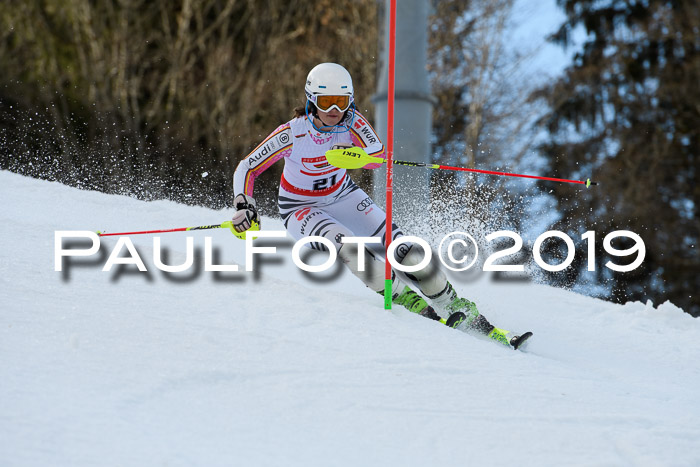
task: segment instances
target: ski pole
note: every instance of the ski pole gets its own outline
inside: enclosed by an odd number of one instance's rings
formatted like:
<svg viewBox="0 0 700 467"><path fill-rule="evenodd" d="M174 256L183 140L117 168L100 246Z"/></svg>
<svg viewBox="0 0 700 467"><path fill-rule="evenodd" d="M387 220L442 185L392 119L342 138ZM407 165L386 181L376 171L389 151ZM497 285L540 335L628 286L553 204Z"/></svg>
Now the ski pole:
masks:
<svg viewBox="0 0 700 467"><path fill-rule="evenodd" d="M260 231L260 226L258 222L253 221L249 230L242 232L237 232L233 226L232 221L226 221L217 225L207 225L192 227L187 227L170 229L158 230L135 231L131 232L107 233L101 231L97 231L98 236L104 237L107 236L123 236L132 235L151 234L188 231L227 228L239 239L245 239L245 235L247 231Z"/></svg>
<svg viewBox="0 0 700 467"><path fill-rule="evenodd" d="M560 182L580 184L584 185L588 188L592 185L597 185L597 182L592 182L590 178L584 181L531 175L468 168L418 162L396 160L392 159L392 163L397 165L428 168L442 170L461 171L503 176L517 177ZM363 152L355 151L350 148L348 149L335 149L326 152L326 157L329 163L336 167L348 169L354 169L361 168L370 163L384 163L388 160L368 155Z"/></svg>

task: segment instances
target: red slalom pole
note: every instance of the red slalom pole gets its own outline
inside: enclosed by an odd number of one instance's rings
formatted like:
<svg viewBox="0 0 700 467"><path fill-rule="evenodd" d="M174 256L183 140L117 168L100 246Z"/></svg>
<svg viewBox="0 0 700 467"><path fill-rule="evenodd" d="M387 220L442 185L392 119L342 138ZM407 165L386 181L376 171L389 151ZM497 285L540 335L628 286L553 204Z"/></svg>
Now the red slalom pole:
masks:
<svg viewBox="0 0 700 467"><path fill-rule="evenodd" d="M394 153L394 114L395 68L396 24L396 0L391 0L390 5L389 46L388 68L387 117L387 146L386 195L386 219L385 282L384 294L385 304L385 309L390 310L392 306L392 271L388 256L388 250L392 237L392 216L393 194L393 168L392 161Z"/></svg>

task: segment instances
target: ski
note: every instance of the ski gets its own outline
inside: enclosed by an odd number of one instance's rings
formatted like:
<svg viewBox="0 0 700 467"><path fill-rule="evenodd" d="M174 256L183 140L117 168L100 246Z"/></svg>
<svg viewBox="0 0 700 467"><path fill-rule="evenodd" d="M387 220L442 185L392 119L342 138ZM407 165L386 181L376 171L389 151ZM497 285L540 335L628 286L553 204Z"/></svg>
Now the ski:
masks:
<svg viewBox="0 0 700 467"><path fill-rule="evenodd" d="M526 332L521 335L516 335L508 339L509 332L489 325L491 331L486 334L485 330L482 334L489 338L504 345L509 346L517 351L533 334L532 332ZM462 312L455 312L444 323L449 327L460 330L464 332L468 332L469 328L460 325L465 321L466 315Z"/></svg>
<svg viewBox="0 0 700 467"><path fill-rule="evenodd" d="M523 334L522 335L513 337L510 341L510 345L516 350L518 350L533 334L534 333L528 331Z"/></svg>

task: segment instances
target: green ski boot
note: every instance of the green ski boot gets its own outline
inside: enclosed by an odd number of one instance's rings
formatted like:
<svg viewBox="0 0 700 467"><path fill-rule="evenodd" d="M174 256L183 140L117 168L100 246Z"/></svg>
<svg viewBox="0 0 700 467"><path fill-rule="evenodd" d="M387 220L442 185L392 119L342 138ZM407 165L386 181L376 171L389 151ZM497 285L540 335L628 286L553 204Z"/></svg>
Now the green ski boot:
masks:
<svg viewBox="0 0 700 467"><path fill-rule="evenodd" d="M422 297L407 286L406 285L400 294L395 294L392 300L393 303L403 306L410 311L431 319L439 321L442 319L435 311Z"/></svg>

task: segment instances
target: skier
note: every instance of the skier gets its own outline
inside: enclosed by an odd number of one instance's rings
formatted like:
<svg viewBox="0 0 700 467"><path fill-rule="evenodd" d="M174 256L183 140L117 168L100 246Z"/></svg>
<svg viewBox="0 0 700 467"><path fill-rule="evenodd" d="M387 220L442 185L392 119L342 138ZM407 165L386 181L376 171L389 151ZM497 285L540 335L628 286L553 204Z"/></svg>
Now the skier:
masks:
<svg viewBox="0 0 700 467"><path fill-rule="evenodd" d="M232 222L236 231L243 232L259 221L253 190L255 179L281 158L285 161L278 197L279 211L288 233L296 240L309 236L321 236L331 241L343 263L372 290L382 294L384 289L384 263L368 249L360 252L356 244L340 242L343 237L381 237L382 246L386 244L385 212L361 189L354 183L344 169L329 165L325 155L328 150L341 148L380 157L384 155L384 146L366 118L355 109L352 78L346 68L334 63L320 63L309 72L305 86L306 106L294 109L295 117L277 128L240 162L234 174L234 214ZM461 330L486 336L505 345L517 348L531 333L518 336L493 326L478 310L474 303L458 295L441 270L427 268L402 276L394 271L392 275L392 301L411 311ZM406 247L396 249L396 261L402 265L415 266L424 258L418 247L405 243ZM444 318L406 283L409 281L443 314ZM392 225L393 241L402 236L398 226ZM361 270L358 257L362 252L369 263ZM307 243L313 249L325 250L324 244ZM368 164L363 168L374 169L381 164Z"/></svg>

